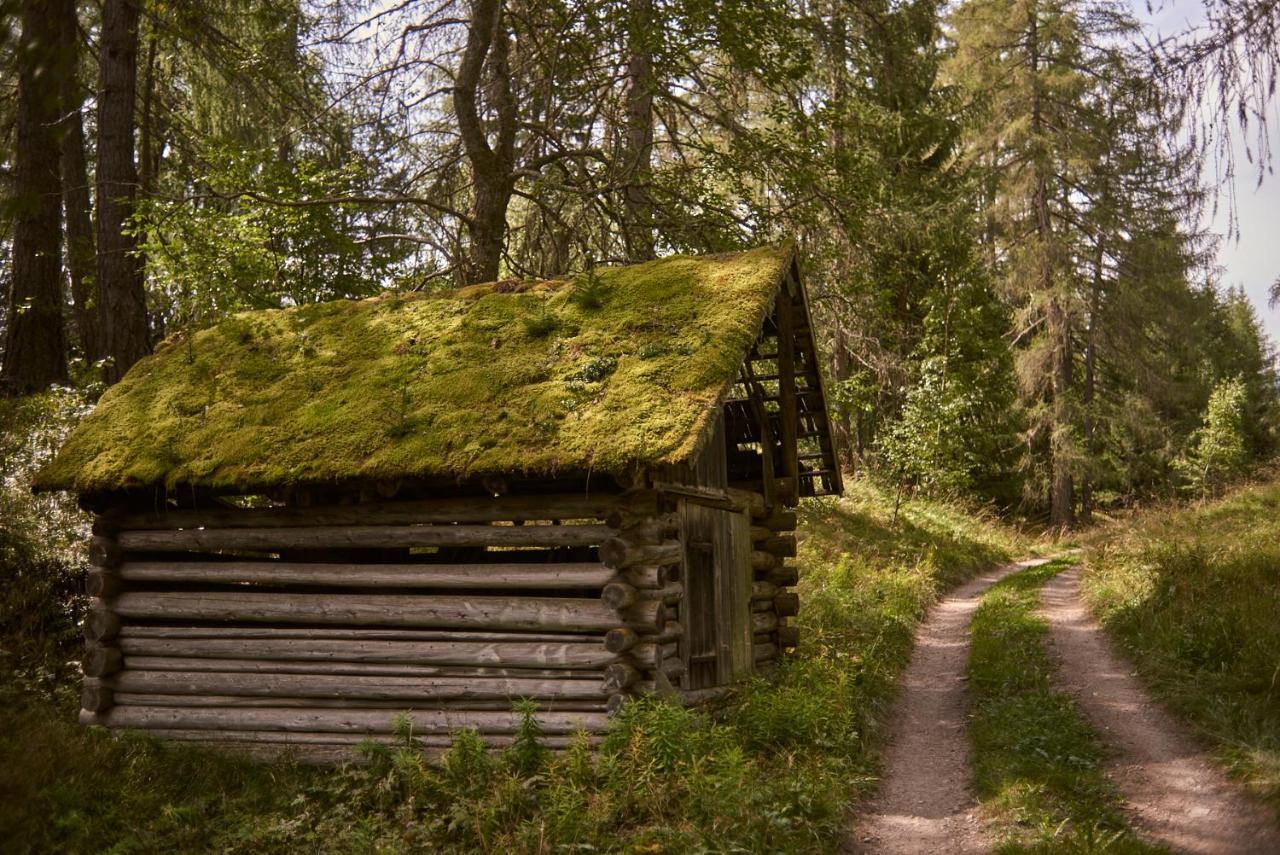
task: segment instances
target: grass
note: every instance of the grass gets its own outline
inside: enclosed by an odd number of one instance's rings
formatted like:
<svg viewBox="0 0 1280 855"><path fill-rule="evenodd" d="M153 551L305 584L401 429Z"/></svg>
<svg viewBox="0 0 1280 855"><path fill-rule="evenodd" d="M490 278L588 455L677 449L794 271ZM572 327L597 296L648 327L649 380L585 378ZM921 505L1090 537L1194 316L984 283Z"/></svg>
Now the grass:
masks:
<svg viewBox="0 0 1280 855"><path fill-rule="evenodd" d="M1120 811L1121 798L1103 772L1107 754L1099 737L1070 696L1052 687L1055 665L1044 646L1048 624L1038 613L1040 589L1050 578L1070 566L1073 559L1060 559L1019 572L999 582L983 598L971 624L972 643L968 674L974 708L971 729L975 758L975 778L980 802L998 837L998 852L1161 852L1134 837Z"/></svg>
<svg viewBox="0 0 1280 855"><path fill-rule="evenodd" d="M1088 551L1084 589L1091 608L1130 657L1153 694L1188 721L1215 750L1230 772L1269 803L1280 817L1280 481L1273 472L1270 478L1198 506L1153 511L1103 534Z"/></svg>
<svg viewBox="0 0 1280 855"><path fill-rule="evenodd" d="M76 655L71 641L44 658L0 670L0 836L10 851L111 852L189 851L266 852L434 851L449 852L612 852L837 851L852 803L875 787L880 727L921 615L941 591L979 569L1027 549L1027 539L984 514L942 503L909 500L892 526L892 496L856 481L845 498L810 501L801 507L802 650L772 674L742 683L731 706L696 713L652 700L628 705L597 753L583 745L555 756L539 749L532 719L517 746L495 753L464 732L440 763L429 763L407 733L399 750L375 752L368 765L318 770L281 763L260 765L140 737L117 739L75 724L76 689L64 663ZM0 617L18 609L0 589ZM0 646L26 656L4 636Z"/></svg>

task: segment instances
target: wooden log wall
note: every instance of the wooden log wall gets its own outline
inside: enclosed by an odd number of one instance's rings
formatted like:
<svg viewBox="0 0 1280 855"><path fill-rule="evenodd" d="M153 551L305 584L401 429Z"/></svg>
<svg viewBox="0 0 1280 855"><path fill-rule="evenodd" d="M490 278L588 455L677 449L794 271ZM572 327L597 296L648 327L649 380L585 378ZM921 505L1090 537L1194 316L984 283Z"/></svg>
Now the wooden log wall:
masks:
<svg viewBox="0 0 1280 855"><path fill-rule="evenodd" d="M292 745L302 753L335 757L363 737L389 740L395 715L408 712L416 733L431 745L445 745L453 731L472 727L495 745L508 741L519 721L511 706L520 697L538 701L543 732L562 743L579 730L598 733L627 696L670 687L683 670L676 653L680 627L667 619L682 599L680 530L653 491L591 497L556 495L402 501L301 508L179 510L166 513L110 508L95 520L89 587L93 600L85 622L83 723L149 730L167 738L248 747L259 753Z"/></svg>
<svg viewBox="0 0 1280 855"><path fill-rule="evenodd" d="M752 616L754 632L754 662L757 670L766 667L788 651L794 650L798 645L799 636L793 620L799 609L799 597L790 589L798 580L798 570L790 560L796 556L795 532L797 521L796 512L780 508L768 509L762 501L748 502L752 515L751 537L754 580L752 591Z"/></svg>

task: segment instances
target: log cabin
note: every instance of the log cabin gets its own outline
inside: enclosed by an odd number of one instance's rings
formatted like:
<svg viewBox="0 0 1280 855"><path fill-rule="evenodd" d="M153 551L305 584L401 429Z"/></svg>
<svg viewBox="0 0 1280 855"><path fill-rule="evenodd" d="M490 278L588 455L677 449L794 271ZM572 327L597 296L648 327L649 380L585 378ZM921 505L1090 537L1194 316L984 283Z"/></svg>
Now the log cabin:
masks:
<svg viewBox="0 0 1280 855"><path fill-rule="evenodd" d="M288 749L320 762L344 759L362 739L390 739L396 715L411 715L415 734L428 746L447 746L453 731L472 728L496 746L509 741L519 719L512 701L532 698L552 748L582 730L597 735L627 697L650 692L694 705L717 695L737 677L766 667L797 645L795 506L799 499L842 490L804 287L793 248L785 246L603 268L567 281L509 280L440 293L406 293L238 314L208 329L169 338L106 393L37 479L37 489L74 491L93 516L81 722L264 753Z"/></svg>

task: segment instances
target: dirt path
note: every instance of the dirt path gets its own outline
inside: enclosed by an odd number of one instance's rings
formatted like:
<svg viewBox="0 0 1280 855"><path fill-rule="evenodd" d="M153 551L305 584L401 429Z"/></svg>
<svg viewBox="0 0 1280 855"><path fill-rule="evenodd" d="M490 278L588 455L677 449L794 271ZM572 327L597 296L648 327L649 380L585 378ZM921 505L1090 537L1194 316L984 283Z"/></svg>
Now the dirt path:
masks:
<svg viewBox="0 0 1280 855"><path fill-rule="evenodd" d="M974 800L967 723L968 700L964 681L969 653L969 623L982 595L996 581L1023 568L1044 563L1050 559L1036 559L999 567L981 574L955 590L933 608L918 631L914 651L889 718L890 723L880 789L855 824L845 848L849 853L972 853L985 851Z"/></svg>
<svg viewBox="0 0 1280 855"><path fill-rule="evenodd" d="M1056 576L1043 590L1043 610L1051 625L1050 637L1060 659L1059 684L1078 698L1085 713L1120 755L1109 771L1132 810L1139 832L1180 852L1225 855L1229 853L1280 853L1280 833L1268 814L1231 783L1184 728L1148 697L1126 662L1115 654L1099 626L1091 619L1080 597L1080 571L1075 567Z"/></svg>

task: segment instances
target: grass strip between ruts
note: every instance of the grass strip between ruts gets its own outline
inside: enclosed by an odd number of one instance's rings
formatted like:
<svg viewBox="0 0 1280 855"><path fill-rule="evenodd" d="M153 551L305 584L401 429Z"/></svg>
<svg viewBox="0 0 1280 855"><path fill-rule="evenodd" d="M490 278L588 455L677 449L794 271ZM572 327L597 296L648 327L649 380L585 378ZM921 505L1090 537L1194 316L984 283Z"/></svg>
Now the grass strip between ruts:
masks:
<svg viewBox="0 0 1280 855"><path fill-rule="evenodd" d="M983 598L971 624L971 651L968 672L973 708L970 730L974 748L976 788L984 817L991 823L999 852L1165 852L1141 841L1125 823L1119 794L1103 772L1108 751L1071 696L1054 688L1055 663L1045 648L1048 625L1038 611L1041 588L1050 578L1072 565L1073 559L1063 558L1018 572L996 584Z"/></svg>

